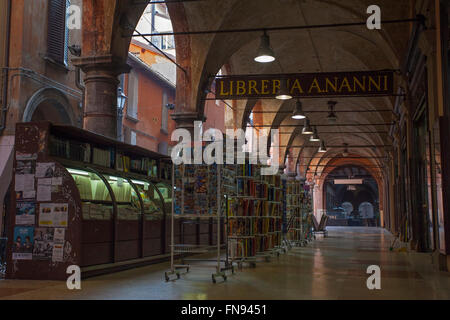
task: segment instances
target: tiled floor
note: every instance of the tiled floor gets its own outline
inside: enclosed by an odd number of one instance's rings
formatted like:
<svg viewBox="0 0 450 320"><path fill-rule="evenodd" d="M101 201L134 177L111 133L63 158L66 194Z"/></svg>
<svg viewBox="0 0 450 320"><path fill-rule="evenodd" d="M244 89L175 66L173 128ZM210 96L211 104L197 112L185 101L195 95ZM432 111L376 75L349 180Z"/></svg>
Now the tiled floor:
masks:
<svg viewBox="0 0 450 320"><path fill-rule="evenodd" d="M182 276L181 280L165 283L164 272L169 265L164 263L84 280L80 291L69 291L62 282L4 280L0 281L0 299L450 299L450 274L436 271L432 266L430 254L392 252L388 249L393 237L382 229L374 228L329 227L329 237L315 240L306 247L293 249L270 262L262 262L257 264L256 268L245 268L229 276L227 282L214 284L210 281L213 268L192 267L190 273ZM368 290L366 284L367 277L366 270L369 265L379 265L381 269L381 290Z"/></svg>

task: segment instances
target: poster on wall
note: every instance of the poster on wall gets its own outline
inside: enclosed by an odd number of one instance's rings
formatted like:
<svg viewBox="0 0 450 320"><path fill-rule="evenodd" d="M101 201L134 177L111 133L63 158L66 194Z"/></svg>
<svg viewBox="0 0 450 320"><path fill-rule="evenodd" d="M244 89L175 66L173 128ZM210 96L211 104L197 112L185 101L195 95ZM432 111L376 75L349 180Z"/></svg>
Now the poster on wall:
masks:
<svg viewBox="0 0 450 320"><path fill-rule="evenodd" d="M66 203L62 204L54 204L53 211L53 226L56 227L67 227L68 221L68 205L69 204Z"/></svg>
<svg viewBox="0 0 450 320"><path fill-rule="evenodd" d="M38 180L37 193L37 201L51 201L52 187L52 178L39 178Z"/></svg>
<svg viewBox="0 0 450 320"><path fill-rule="evenodd" d="M55 169L55 163L42 163L38 162L36 165L36 177L39 178L49 178L53 177Z"/></svg>
<svg viewBox="0 0 450 320"><path fill-rule="evenodd" d="M39 219L39 226L56 227L67 227L68 223L68 204L66 203L61 204L53 203L46 203L40 204Z"/></svg>
<svg viewBox="0 0 450 320"><path fill-rule="evenodd" d="M53 226L53 204L43 203L40 204L39 213L39 226L45 226L50 227L48 226Z"/></svg>
<svg viewBox="0 0 450 320"><path fill-rule="evenodd" d="M27 153L23 153L18 151L16 153L16 160L36 160L37 158L37 154L35 153L31 154Z"/></svg>
<svg viewBox="0 0 450 320"><path fill-rule="evenodd" d="M26 226L28 227L18 226L14 227L14 242L12 250L12 260L31 260L33 251L34 231L34 227Z"/></svg>
<svg viewBox="0 0 450 320"><path fill-rule="evenodd" d="M34 200L36 197L36 191L34 190L30 191L17 191L16 194L16 201L30 200Z"/></svg>
<svg viewBox="0 0 450 320"><path fill-rule="evenodd" d="M22 191L34 191L35 189L35 178L34 174L16 174L15 177L15 190L13 190L17 192Z"/></svg>
<svg viewBox="0 0 450 320"><path fill-rule="evenodd" d="M34 174L35 172L35 161L17 161L16 164L16 174L20 175L29 174Z"/></svg>
<svg viewBox="0 0 450 320"><path fill-rule="evenodd" d="M55 262L63 262L64 254L65 234L65 229L63 228L55 228L54 231L54 242L52 256L52 261Z"/></svg>
<svg viewBox="0 0 450 320"><path fill-rule="evenodd" d="M32 254L33 259L40 260L50 260L52 256L53 249L54 233L54 228L35 228L34 238L33 255Z"/></svg>
<svg viewBox="0 0 450 320"><path fill-rule="evenodd" d="M36 204L33 202L17 202L16 205L16 217L15 221L16 225L34 225L35 223L35 216Z"/></svg>

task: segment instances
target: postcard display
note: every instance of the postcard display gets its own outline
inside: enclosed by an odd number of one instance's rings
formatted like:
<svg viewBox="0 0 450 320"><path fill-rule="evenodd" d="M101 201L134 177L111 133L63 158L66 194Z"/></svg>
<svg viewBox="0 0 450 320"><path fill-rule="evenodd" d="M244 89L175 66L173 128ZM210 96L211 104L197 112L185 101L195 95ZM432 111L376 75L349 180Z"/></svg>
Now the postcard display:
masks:
<svg viewBox="0 0 450 320"><path fill-rule="evenodd" d="M208 265L216 268L216 272L212 274L212 281L216 283L216 278L221 277L226 281L226 270L234 270L229 262L228 257L222 258L222 246L226 245L225 232L225 221L226 201L222 200L234 191L234 167L228 165L182 164L173 166L173 179L174 197L172 213L172 232L171 247L172 257L170 270L164 273L168 282L171 275L180 276L179 269L185 269L189 272L189 261L204 262L217 261L217 265ZM204 253L215 252L218 256L214 259L195 259L185 258L186 254ZM182 265L174 265L174 254L182 254Z"/></svg>
<svg viewBox="0 0 450 320"><path fill-rule="evenodd" d="M74 127L53 125L49 122L17 123L15 149L13 211L10 216L7 274L7 278L66 280L66 268L71 265L81 266L83 272L91 266L106 265L118 262L160 255L165 252L165 213L172 203L170 185L159 179L159 175L170 178L171 171L158 168L159 160L143 155L149 151L120 143ZM155 157L163 156L155 153Z"/></svg>
<svg viewBox="0 0 450 320"><path fill-rule="evenodd" d="M260 165L250 164L247 159L244 165L237 165L236 172L236 195L229 197L227 207L229 254L232 260L237 262L240 267L242 262L249 262L253 267L258 257L264 257L265 261L274 252L279 253L282 239L282 220L283 210L282 199L283 195L280 175L261 175L261 169Z"/></svg>

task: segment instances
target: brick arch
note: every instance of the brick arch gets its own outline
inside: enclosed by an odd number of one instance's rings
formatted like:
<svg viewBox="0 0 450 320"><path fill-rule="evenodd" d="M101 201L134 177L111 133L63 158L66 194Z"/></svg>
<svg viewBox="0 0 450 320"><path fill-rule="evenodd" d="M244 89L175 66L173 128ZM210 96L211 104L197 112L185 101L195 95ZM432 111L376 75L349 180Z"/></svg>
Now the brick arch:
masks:
<svg viewBox="0 0 450 320"><path fill-rule="evenodd" d="M72 59L74 64L85 72L85 101L84 128L115 139L117 135L116 120L117 114L116 110L118 75L129 72L130 68L127 64L128 52L132 35L148 3L142 1L138 3L133 0L84 0L83 4L82 57ZM187 110L186 104L192 93L190 74L191 57L190 36L175 36L178 63L187 72L177 72L177 89L176 100L177 108L175 116L179 115L181 125L193 126L193 121L199 118L195 110ZM175 32L189 30L183 3L170 3L168 8Z"/></svg>

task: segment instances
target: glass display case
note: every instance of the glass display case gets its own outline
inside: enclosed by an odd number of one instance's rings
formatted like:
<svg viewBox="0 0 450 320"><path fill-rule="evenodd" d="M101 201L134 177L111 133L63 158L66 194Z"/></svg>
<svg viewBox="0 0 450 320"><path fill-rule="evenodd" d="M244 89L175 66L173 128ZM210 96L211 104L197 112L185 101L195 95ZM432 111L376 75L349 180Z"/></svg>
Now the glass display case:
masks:
<svg viewBox="0 0 450 320"><path fill-rule="evenodd" d="M156 184L156 186L161 194L161 195L163 199L163 203L164 209L167 215L170 215L172 211L172 186L163 182L160 182Z"/></svg>
<svg viewBox="0 0 450 320"><path fill-rule="evenodd" d="M170 178L171 161L167 156L136 146L129 145L76 127L55 125L49 122L29 122L17 124L15 147L22 154L34 156L32 161L52 168L51 177L56 181L52 189L42 188L43 192L38 192L36 182L33 192L42 194L41 200L36 197L37 209L43 204L68 204L67 226L64 235L65 241L70 244L71 251L57 257L61 263L54 263L53 258L39 259L33 257L28 261L22 261L8 257L10 266L20 264L20 268L8 270L8 278L66 280L67 266L75 264L80 266L85 274L94 275L115 270L117 262L122 266L136 263L136 259L145 259L141 263L150 263L154 260L146 258L166 254L171 230L167 227L171 211L171 187L166 184ZM7 237L13 239L16 224L15 211L11 209L8 218L12 228ZM38 217L32 227L40 227ZM15 197L10 208L16 208ZM165 166L161 170L160 162L164 162ZM19 165L14 158L14 166Z"/></svg>
<svg viewBox="0 0 450 320"><path fill-rule="evenodd" d="M133 179L131 182L135 185L141 199L143 203L144 213L145 220L159 220L163 219L164 215L163 205L163 201L154 184L147 181ZM134 190L132 190L132 194L134 197L138 197Z"/></svg>
<svg viewBox="0 0 450 320"><path fill-rule="evenodd" d="M117 208L117 216L118 220L133 220L131 221L139 220L142 213L141 205L136 191L128 179L121 177L109 175L104 175L105 179L107 180L109 185L110 185L115 197Z"/></svg>
<svg viewBox="0 0 450 320"><path fill-rule="evenodd" d="M82 202L82 214L83 220L111 220L113 216L113 204L110 193L103 179L96 173L84 170L70 168L66 168L72 176L79 191Z"/></svg>

